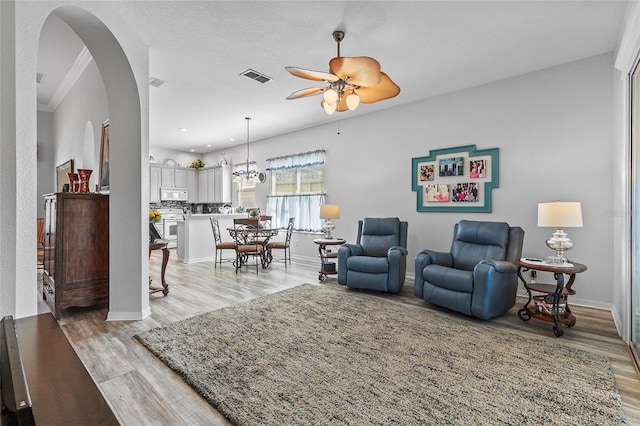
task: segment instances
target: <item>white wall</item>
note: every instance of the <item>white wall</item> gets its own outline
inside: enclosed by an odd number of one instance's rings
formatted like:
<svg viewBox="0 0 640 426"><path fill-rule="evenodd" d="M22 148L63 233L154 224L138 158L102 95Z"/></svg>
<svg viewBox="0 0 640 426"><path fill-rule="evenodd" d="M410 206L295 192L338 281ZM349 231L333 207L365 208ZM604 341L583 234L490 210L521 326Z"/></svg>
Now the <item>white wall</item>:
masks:
<svg viewBox="0 0 640 426"><path fill-rule="evenodd" d="M110 164L111 168L110 229L110 304L109 319L139 319L149 314L148 299L148 237L146 212L148 208L148 47L143 44L135 29L127 27L115 11L117 4L106 2L48 1L44 2L1 1L0 6L0 85L3 89L0 110L0 217L0 315L13 315L18 318L35 314L37 297L36 272L36 215L38 203L37 174L27 172L37 169L36 150L37 142L36 85L33 77L36 73L40 31L45 20L54 9L79 35L95 60L105 83L111 128ZM122 251L120 247L128 247L129 251Z"/></svg>
<svg viewBox="0 0 640 426"><path fill-rule="evenodd" d="M43 203L42 195L55 191L55 164L54 153L53 124L54 118L53 113L44 111L38 111L37 116L37 201L37 217L44 217Z"/></svg>
<svg viewBox="0 0 640 426"><path fill-rule="evenodd" d="M566 230L577 244L568 257L588 266L589 270L579 276L574 287L577 293L572 302L611 309L614 261L612 253L612 107L613 55L604 55L384 111L350 119L347 112L340 115L340 135L335 123L252 143L251 156L264 171L266 158L326 148L325 174L327 201L341 205L341 218L336 221L336 236L355 241L357 220L365 216L397 216L409 222L409 273L413 274L413 259L421 248L449 251L453 225L461 219L503 221L523 227L525 231L524 253L528 256L546 256L552 253L544 243L553 230L548 228L537 228L537 202L558 200L582 202L584 227ZM411 158L428 155L432 150L474 144L480 149L500 147L500 187L493 191L493 211L489 213L464 213L416 212L416 195L411 189ZM318 249L312 243L313 236L294 236L293 254L315 257ZM225 150L229 159L243 158L244 145ZM258 185L258 196L263 205L269 189L267 185ZM259 126L260 116L254 116L251 126Z"/></svg>
<svg viewBox="0 0 640 426"><path fill-rule="evenodd" d="M86 168L93 169L90 181L90 190L94 192L99 176L99 172L102 122L109 118L108 106L106 100L106 94L103 82L95 63L91 61L82 75L54 112L53 139L56 143L54 149L54 164L59 165L70 159L74 160L75 171L80 168ZM88 122L93 131L93 145L91 151L92 160L88 162L84 160L85 143L85 132Z"/></svg>

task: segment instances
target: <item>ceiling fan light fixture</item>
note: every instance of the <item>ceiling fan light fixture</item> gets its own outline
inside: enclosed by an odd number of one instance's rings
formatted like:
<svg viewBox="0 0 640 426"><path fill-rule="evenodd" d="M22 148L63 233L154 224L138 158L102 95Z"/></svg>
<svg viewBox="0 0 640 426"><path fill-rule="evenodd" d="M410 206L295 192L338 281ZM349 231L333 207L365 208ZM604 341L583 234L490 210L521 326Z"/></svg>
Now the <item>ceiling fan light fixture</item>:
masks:
<svg viewBox="0 0 640 426"><path fill-rule="evenodd" d="M323 107L325 111L328 115L332 115L336 110L337 104L335 103L331 105L329 103L325 102L323 102Z"/></svg>
<svg viewBox="0 0 640 426"><path fill-rule="evenodd" d="M323 96L325 104L334 105L335 105L338 98L338 93L332 88L330 88L325 91Z"/></svg>
<svg viewBox="0 0 640 426"><path fill-rule="evenodd" d="M358 106L360 102L360 98L359 97L355 92L356 91L352 91L351 94L348 95L346 99L347 106L349 110L355 110Z"/></svg>
<svg viewBox="0 0 640 426"><path fill-rule="evenodd" d="M286 99L291 100L316 95L323 93L321 105L327 114L332 114L336 111L341 112L355 110L362 103L372 103L395 97L400 93L400 89L381 69L380 63L376 60L367 56L353 57L341 57L340 52L340 43L344 38L344 31L335 31L333 35L337 45L337 57L332 58L329 62L329 72L314 71L301 68L288 66L284 68L294 76L310 80L327 82L327 86L320 86L299 90L289 95Z"/></svg>

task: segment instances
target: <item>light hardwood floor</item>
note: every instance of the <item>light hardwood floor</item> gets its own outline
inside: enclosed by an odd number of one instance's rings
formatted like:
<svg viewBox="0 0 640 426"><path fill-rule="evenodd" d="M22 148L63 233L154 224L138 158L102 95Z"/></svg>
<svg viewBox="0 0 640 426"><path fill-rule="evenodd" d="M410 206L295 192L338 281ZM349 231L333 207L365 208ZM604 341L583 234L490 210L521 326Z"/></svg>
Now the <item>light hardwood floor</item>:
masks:
<svg viewBox="0 0 640 426"><path fill-rule="evenodd" d="M267 270L246 269L236 274L232 265L227 263L214 269L212 261L188 265L176 262L176 252L172 250L167 273L167 280L170 284L170 294L165 297L157 293L151 296L150 303L152 314L143 321L105 321L108 307L72 308L65 310L59 322L74 348L120 420L123 425L225 425L229 423L177 375L149 352L133 338L136 333L223 307L233 305L307 282L347 289L338 285L335 276L322 283L318 283L318 264L297 259L286 269L282 263L275 263ZM525 301L519 299L516 306L504 316L488 321L478 321L489 327L564 344L601 354L610 359L622 400L629 425L640 425L640 380L627 347L618 336L610 312L601 310L571 306L578 323L560 338L554 336L549 323L533 320L523 323L517 316L517 311ZM428 309L435 309L413 295L412 281L408 281L400 295L371 294ZM151 277L158 283L161 255L159 251L152 254L150 262ZM579 389L567 389L567 392L579 392ZM579 279L574 288L579 292ZM47 307L41 303L41 311Z"/></svg>

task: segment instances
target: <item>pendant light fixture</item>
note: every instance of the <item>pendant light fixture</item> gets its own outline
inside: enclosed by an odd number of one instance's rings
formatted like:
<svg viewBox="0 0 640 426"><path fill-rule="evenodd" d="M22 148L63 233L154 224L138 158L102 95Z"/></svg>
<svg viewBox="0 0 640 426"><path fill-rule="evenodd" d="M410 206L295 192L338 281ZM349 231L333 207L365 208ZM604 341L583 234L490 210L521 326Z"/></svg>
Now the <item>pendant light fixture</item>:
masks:
<svg viewBox="0 0 640 426"><path fill-rule="evenodd" d="M240 169L233 172L233 181L243 184L250 183L263 183L266 178L265 174L256 170L255 169L256 162L250 162L249 155L249 145L250 139L249 124L252 117L245 117L247 124L247 154L245 166L245 169ZM254 165L254 169L250 169L250 165Z"/></svg>

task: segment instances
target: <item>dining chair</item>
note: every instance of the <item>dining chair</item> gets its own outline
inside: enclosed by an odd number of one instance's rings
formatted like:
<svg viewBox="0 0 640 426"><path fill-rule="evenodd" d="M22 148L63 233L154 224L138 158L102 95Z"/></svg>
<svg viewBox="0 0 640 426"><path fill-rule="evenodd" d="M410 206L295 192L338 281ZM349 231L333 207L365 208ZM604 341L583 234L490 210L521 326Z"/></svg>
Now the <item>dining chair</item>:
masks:
<svg viewBox="0 0 640 426"><path fill-rule="evenodd" d="M287 263L291 264L290 244L293 228L295 218L290 218L286 230L286 235L284 241L269 241L266 246L269 263L273 262L272 250L283 250L284 254L284 260L285 268L287 267Z"/></svg>
<svg viewBox="0 0 640 426"><path fill-rule="evenodd" d="M234 233L233 233L236 245L236 258L235 262L236 274L243 265L248 265L248 258L252 256L255 260L256 272L257 274L259 265L264 264L264 247L262 244L254 242L255 238L255 233L258 228L258 218L247 224L247 219L234 219Z"/></svg>
<svg viewBox="0 0 640 426"><path fill-rule="evenodd" d="M218 262L221 266L223 260L222 256L223 250L231 250L235 252L237 245L235 241L223 241L221 235L219 224L217 217L211 217L210 220L214 237L215 248L214 261L214 267L217 267ZM233 262L233 259L225 259L225 262Z"/></svg>
<svg viewBox="0 0 640 426"><path fill-rule="evenodd" d="M271 228L272 218L272 216L268 215L261 215L259 221L259 226L266 228Z"/></svg>

